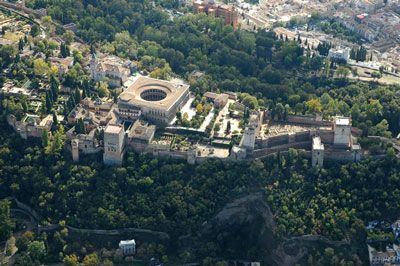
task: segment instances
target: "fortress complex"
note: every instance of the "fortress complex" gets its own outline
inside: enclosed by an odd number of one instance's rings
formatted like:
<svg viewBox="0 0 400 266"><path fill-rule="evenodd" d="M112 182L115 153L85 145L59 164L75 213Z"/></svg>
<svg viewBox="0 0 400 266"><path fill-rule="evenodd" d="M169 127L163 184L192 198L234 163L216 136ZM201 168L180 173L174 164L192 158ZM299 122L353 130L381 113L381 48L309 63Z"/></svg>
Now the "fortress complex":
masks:
<svg viewBox="0 0 400 266"><path fill-rule="evenodd" d="M248 132L247 139L252 139L250 143L255 146L244 145L245 143L241 143L240 148L246 148L247 153L254 158L265 157L277 152L286 152L290 148L307 150L306 154L311 158L312 166L323 167L324 160L353 161L359 161L362 156L362 151L360 146L357 142L357 136L360 132L357 128L353 128L351 118L347 117L336 116L331 120L323 120L320 116L313 117L290 115L283 121L271 120L269 115L267 115L268 122L264 125L264 129L257 134L252 132ZM236 149L237 153L241 150ZM254 137L257 139L253 142ZM246 136L245 133L243 140Z"/></svg>
<svg viewBox="0 0 400 266"><path fill-rule="evenodd" d="M133 82L131 86L121 93L118 100L118 108L117 112L120 119L124 120L133 121L137 120L141 116L150 122L159 125L164 126L170 123L178 112L189 98L189 85L176 83L140 76Z"/></svg>

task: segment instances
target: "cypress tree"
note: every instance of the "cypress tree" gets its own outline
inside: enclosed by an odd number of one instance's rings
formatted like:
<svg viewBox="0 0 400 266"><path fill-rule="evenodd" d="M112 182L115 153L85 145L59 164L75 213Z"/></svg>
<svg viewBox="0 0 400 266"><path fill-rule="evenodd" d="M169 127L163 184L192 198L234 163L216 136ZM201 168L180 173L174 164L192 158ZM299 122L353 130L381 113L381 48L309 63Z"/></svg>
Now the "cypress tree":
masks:
<svg viewBox="0 0 400 266"><path fill-rule="evenodd" d="M53 115L53 125L56 126L58 125L58 121L57 114L54 110Z"/></svg>
<svg viewBox="0 0 400 266"><path fill-rule="evenodd" d="M80 92L78 88L76 88L74 94L74 96L76 104L79 104L81 100L81 96Z"/></svg>
<svg viewBox="0 0 400 266"><path fill-rule="evenodd" d="M86 88L84 87L83 86L82 93L82 99L88 98L87 97Z"/></svg>
<svg viewBox="0 0 400 266"><path fill-rule="evenodd" d="M53 101L53 102L57 102L59 93L59 83L57 79L55 78L57 77L52 76L51 79L50 84L50 88L52 93L53 99L52 97Z"/></svg>
<svg viewBox="0 0 400 266"><path fill-rule="evenodd" d="M67 101L63 103L63 113L64 115L68 115L70 111L68 106Z"/></svg>
<svg viewBox="0 0 400 266"><path fill-rule="evenodd" d="M21 39L19 39L18 47L19 51L23 50L24 46L24 41L22 37Z"/></svg>
<svg viewBox="0 0 400 266"><path fill-rule="evenodd" d="M46 106L46 110L48 114L51 111L52 107L52 102L51 97L49 91L46 91L45 102Z"/></svg>
<svg viewBox="0 0 400 266"><path fill-rule="evenodd" d="M300 35L298 35L297 37L297 41L300 45L302 42Z"/></svg>
<svg viewBox="0 0 400 266"><path fill-rule="evenodd" d="M42 145L43 147L47 147L49 142L48 133L48 131L47 130L43 130L42 133L41 140L42 138Z"/></svg>

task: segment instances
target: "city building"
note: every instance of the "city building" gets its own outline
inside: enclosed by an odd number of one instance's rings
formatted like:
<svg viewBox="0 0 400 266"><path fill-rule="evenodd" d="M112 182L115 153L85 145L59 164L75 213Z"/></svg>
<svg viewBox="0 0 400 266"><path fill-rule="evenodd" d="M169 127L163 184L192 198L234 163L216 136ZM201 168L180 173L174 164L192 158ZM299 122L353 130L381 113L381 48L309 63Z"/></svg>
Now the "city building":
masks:
<svg viewBox="0 0 400 266"><path fill-rule="evenodd" d="M362 23L368 16L368 14L367 13L364 13L356 15L355 20L360 23Z"/></svg>
<svg viewBox="0 0 400 266"><path fill-rule="evenodd" d="M108 114L113 108L114 107L114 103L111 101L105 101L99 98L94 99L87 97L85 99L81 100L81 103L83 107L89 111L96 113L98 113L104 115Z"/></svg>
<svg viewBox="0 0 400 266"><path fill-rule="evenodd" d="M226 106L227 103L230 98L230 95L223 93L220 94L211 92L206 92L204 95L207 99L208 100L214 103L214 106L219 109L221 109Z"/></svg>
<svg viewBox="0 0 400 266"><path fill-rule="evenodd" d="M108 124L104 131L104 149L103 160L105 164L110 165L121 165L123 161L124 150L125 142L125 133L123 125L115 124Z"/></svg>
<svg viewBox="0 0 400 266"><path fill-rule="evenodd" d="M89 66L92 79L96 81L100 81L104 80L107 81L110 87L120 87L126 82L128 78L131 73L132 62L125 60L115 56L107 56L100 58L94 53L90 62L90 66Z"/></svg>
<svg viewBox="0 0 400 266"><path fill-rule="evenodd" d="M115 116L112 111L107 112L103 112L99 110L97 111L90 111L81 104L79 104L68 114L67 119L68 124L72 125L76 124L79 120L82 120L85 126L86 131L88 132L100 126L106 126L110 121L114 121L115 120Z"/></svg>
<svg viewBox="0 0 400 266"><path fill-rule="evenodd" d="M168 81L155 79L147 77L140 76L119 96L118 103L118 108L117 112L120 118L128 120L135 120L141 116L147 120L158 125L165 125L172 121L176 114L182 107L189 98L189 85L179 83L173 83Z"/></svg>
<svg viewBox="0 0 400 266"><path fill-rule="evenodd" d="M329 50L328 57L329 58L335 60L339 60L347 62L350 58L350 49L348 48L332 48Z"/></svg>
<svg viewBox="0 0 400 266"><path fill-rule="evenodd" d="M73 66L74 62L74 61L73 57L60 58L58 57L50 57L49 59L52 65L56 66L58 69L58 73L59 77L60 77L68 72L69 69Z"/></svg>
<svg viewBox="0 0 400 266"><path fill-rule="evenodd" d="M400 247L394 244L393 243L393 247L391 247L387 246L385 251L378 251L374 248L372 246L368 245L368 249L369 255L370 265L373 266L394 265L400 263Z"/></svg>
<svg viewBox="0 0 400 266"><path fill-rule="evenodd" d="M130 240L123 240L119 242L119 247L122 251L122 254L125 256L131 256L135 254L136 250L136 243L134 239Z"/></svg>
<svg viewBox="0 0 400 266"><path fill-rule="evenodd" d="M8 97L9 96L20 97L25 96L29 97L32 95L32 91L29 89L22 87L22 88L14 86L12 83L8 82L7 81L1 89L1 92L3 95Z"/></svg>
<svg viewBox="0 0 400 266"><path fill-rule="evenodd" d="M238 20L239 14L235 7L232 5L221 4L217 4L213 1L201 0L195 0L193 3L193 9L195 13L205 13L211 16L214 16L219 17L224 19L225 26L226 25L230 25L235 29L239 28L238 27Z"/></svg>

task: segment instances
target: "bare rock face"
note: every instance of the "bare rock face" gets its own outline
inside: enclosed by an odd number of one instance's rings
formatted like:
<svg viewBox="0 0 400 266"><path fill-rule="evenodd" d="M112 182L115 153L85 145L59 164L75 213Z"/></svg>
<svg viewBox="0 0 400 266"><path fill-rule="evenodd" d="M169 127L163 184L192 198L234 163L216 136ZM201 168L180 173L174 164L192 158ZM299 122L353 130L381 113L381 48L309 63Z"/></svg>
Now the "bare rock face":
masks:
<svg viewBox="0 0 400 266"><path fill-rule="evenodd" d="M269 257L277 246L274 233L275 229L275 224L273 220L273 215L268 205L265 201L263 193L255 193L238 199L228 204L213 218L203 225L202 234L204 238L219 244L220 251L222 256L239 259L240 258L259 258L262 253L262 257Z"/></svg>
<svg viewBox="0 0 400 266"><path fill-rule="evenodd" d="M318 249L324 249L328 247L344 249L350 249L349 243L345 241L332 241L317 235L306 235L288 238L284 237L278 238L275 234L276 225L273 219L273 215L268 205L264 200L266 196L262 193L255 193L237 199L232 202L227 204L211 219L203 224L202 228L196 237L190 236L185 236L180 239L180 244L184 250L188 250L195 253L200 250L199 246L204 246L209 242L215 244L213 251L216 257L230 261L263 261L266 265L277 266L292 266L300 264L305 265L303 260L308 253ZM198 254L208 256L209 253Z"/></svg>

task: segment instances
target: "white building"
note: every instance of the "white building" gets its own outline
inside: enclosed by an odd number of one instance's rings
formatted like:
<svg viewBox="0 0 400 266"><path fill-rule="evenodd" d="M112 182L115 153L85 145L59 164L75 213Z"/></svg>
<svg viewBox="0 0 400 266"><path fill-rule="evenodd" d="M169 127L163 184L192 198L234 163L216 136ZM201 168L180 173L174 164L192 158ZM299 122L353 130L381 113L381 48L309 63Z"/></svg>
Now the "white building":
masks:
<svg viewBox="0 0 400 266"><path fill-rule="evenodd" d="M123 255L126 256L134 255L136 251L136 244L134 239L130 240L123 240L119 242L119 247L122 251Z"/></svg>
<svg viewBox="0 0 400 266"><path fill-rule="evenodd" d="M315 136L312 140L312 166L323 167L324 150L324 146L321 141L321 139L319 136Z"/></svg>
<svg viewBox="0 0 400 266"><path fill-rule="evenodd" d="M105 164L112 165L121 165L123 161L124 149L125 133L123 125L110 124L105 127L104 133L104 149L103 160Z"/></svg>
<svg viewBox="0 0 400 266"><path fill-rule="evenodd" d="M120 58L113 56L108 56L100 59L95 55L93 55L90 64L90 71L92 79L96 81L107 80L109 87L120 87L126 82L128 78L131 73L130 66L131 62L126 61Z"/></svg>
<svg viewBox="0 0 400 266"><path fill-rule="evenodd" d="M334 123L334 145L337 146L345 147L349 147L351 143L351 118L345 117L336 117Z"/></svg>
<svg viewBox="0 0 400 266"><path fill-rule="evenodd" d="M328 57L328 58L336 60L343 60L347 62L350 58L350 49L348 48L332 48L329 50Z"/></svg>

